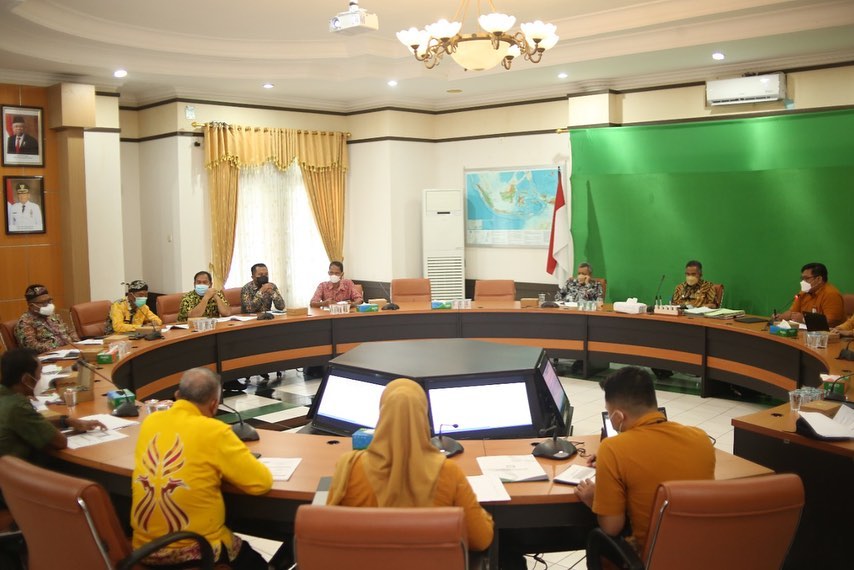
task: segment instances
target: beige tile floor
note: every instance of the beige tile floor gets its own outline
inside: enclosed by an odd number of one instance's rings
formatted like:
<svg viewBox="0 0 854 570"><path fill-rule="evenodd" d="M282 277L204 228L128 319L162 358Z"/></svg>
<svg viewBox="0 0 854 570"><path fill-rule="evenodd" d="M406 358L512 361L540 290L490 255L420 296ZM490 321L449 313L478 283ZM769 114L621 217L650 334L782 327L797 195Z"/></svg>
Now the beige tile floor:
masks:
<svg viewBox="0 0 854 570"><path fill-rule="evenodd" d="M733 446L733 429L731 423L732 418L752 413L767 407L767 405L715 398L701 398L696 395L657 390L658 405L666 407L669 420L700 427L716 440L716 447L731 454ZM604 409L604 400L602 391L598 384L598 379L586 380L562 376L561 381L574 408L573 425L575 434L599 433L601 429L601 413ZM549 552L539 556L545 562L539 562L528 556L528 568L542 570L546 568L553 570L586 570L585 551ZM318 388L319 380L304 381L301 374L294 371L288 371L274 392L274 397L285 399L295 396L312 396ZM246 537L255 548L269 559L276 551L281 543L255 537ZM690 378L682 381L690 383Z"/></svg>

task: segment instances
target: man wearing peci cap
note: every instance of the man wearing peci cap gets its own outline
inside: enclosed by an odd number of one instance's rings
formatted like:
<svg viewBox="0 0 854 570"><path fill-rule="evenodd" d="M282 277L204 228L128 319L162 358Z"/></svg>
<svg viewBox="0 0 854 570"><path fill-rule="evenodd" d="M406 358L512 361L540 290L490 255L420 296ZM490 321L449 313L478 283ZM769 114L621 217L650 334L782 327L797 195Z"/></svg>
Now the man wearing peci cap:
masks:
<svg viewBox="0 0 854 570"><path fill-rule="evenodd" d="M23 116L14 116L12 120L12 134L7 140L7 154L17 154L38 155L39 151L37 139L26 133L26 124Z"/></svg>
<svg viewBox="0 0 854 570"><path fill-rule="evenodd" d="M30 188L26 183L20 182L15 185L15 191L17 202L9 206L9 231L13 232L18 231L42 231L44 227L42 213L39 205L30 201Z"/></svg>
<svg viewBox="0 0 854 570"><path fill-rule="evenodd" d="M52 298L45 286L40 284L33 284L26 289L25 295L28 305L28 311L22 315L14 329L14 333L20 347L31 349L39 353L47 352L80 340L75 332L68 329L55 313L55 306Z"/></svg>
<svg viewBox="0 0 854 570"><path fill-rule="evenodd" d="M135 280L128 284L126 298L117 300L112 304L106 324L106 334L121 333L130 333L145 325L162 326L162 320L147 307L148 289L147 282L140 280Z"/></svg>

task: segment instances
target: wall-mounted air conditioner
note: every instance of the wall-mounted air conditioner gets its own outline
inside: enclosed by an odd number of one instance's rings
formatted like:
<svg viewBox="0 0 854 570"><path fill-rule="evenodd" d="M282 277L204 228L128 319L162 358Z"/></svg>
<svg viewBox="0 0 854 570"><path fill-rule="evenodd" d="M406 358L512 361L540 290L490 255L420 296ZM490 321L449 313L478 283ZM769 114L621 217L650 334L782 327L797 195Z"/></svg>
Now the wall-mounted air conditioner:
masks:
<svg viewBox="0 0 854 570"><path fill-rule="evenodd" d="M784 73L776 73L755 76L718 80L711 80L706 83L706 95L708 106L763 102L781 100L786 98L786 77Z"/></svg>

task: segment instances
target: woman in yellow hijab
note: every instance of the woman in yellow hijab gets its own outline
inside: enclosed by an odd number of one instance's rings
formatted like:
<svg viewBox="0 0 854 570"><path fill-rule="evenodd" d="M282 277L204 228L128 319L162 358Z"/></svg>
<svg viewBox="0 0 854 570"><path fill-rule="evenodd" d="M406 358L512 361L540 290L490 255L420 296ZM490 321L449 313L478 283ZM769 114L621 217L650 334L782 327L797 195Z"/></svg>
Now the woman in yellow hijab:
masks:
<svg viewBox="0 0 854 570"><path fill-rule="evenodd" d="M427 398L421 386L411 380L400 378L388 384L381 397L379 420L371 443L367 449L346 453L337 463L328 500L329 505L369 507L406 507L459 506L464 508L470 549L485 550L493 540L493 519L479 504L461 468L453 461L448 461L431 443L427 415Z"/></svg>

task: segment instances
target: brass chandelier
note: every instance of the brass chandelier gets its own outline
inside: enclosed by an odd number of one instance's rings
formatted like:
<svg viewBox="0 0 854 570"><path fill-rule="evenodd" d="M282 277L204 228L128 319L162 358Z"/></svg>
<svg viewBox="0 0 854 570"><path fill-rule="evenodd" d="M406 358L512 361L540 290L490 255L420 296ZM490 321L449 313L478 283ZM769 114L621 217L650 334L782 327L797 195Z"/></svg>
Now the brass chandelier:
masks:
<svg viewBox="0 0 854 570"><path fill-rule="evenodd" d="M509 71L514 59L521 57L535 64L540 62L543 52L556 44L559 38L556 34L556 25L539 21L520 24L521 31L511 32L516 20L514 16L497 12L492 0L487 0L492 12L482 15L478 1L478 22L482 31L461 34L462 22L468 10L469 0L462 0L452 22L442 19L419 30L414 27L397 33L397 38L407 47L417 60L423 62L428 69L432 69L441 62L444 55L449 54L463 69L479 71L492 68L500 64Z"/></svg>

